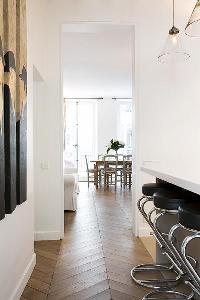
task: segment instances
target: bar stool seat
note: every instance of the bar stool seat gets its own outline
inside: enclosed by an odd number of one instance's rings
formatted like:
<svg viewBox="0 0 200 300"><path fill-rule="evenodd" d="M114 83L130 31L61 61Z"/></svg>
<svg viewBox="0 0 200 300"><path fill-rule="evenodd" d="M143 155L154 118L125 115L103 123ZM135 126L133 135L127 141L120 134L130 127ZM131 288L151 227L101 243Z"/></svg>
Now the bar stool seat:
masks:
<svg viewBox="0 0 200 300"><path fill-rule="evenodd" d="M183 226L190 229L197 231L200 231L200 203L196 201L197 202L186 203L180 206L179 209L179 223Z"/></svg>
<svg viewBox="0 0 200 300"><path fill-rule="evenodd" d="M154 203L155 207L160 209L167 210L178 210L179 206L187 202L189 197L188 193L183 191L167 190L162 190L162 192L158 192L154 193Z"/></svg>
<svg viewBox="0 0 200 300"><path fill-rule="evenodd" d="M144 184L142 187L142 193L145 197L146 196L152 197L154 193L158 191L168 187L168 184L166 183L146 183L148 184Z"/></svg>

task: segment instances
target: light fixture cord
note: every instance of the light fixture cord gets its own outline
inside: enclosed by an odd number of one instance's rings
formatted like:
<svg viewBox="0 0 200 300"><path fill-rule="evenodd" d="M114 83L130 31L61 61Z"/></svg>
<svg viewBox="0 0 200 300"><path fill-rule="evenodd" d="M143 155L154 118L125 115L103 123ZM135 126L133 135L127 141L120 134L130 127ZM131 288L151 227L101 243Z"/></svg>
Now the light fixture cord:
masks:
<svg viewBox="0 0 200 300"><path fill-rule="evenodd" d="M175 20L175 0L173 0L173 26L174 28Z"/></svg>

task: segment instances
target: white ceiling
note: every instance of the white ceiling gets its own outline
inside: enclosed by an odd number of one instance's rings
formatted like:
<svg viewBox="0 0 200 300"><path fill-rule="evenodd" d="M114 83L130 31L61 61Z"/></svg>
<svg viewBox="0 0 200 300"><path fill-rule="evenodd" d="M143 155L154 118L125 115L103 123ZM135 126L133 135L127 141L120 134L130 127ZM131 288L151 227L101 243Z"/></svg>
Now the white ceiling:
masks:
<svg viewBox="0 0 200 300"><path fill-rule="evenodd" d="M75 24L71 25L63 25L63 71L64 97L132 97L132 69L133 47L133 28L129 26L101 25L82 25Z"/></svg>

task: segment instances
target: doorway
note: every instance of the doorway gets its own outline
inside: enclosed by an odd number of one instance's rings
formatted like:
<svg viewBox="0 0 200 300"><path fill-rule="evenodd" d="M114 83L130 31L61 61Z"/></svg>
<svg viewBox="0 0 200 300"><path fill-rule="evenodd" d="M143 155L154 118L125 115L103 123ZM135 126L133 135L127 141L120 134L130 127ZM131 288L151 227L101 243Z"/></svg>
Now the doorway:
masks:
<svg viewBox="0 0 200 300"><path fill-rule="evenodd" d="M126 155L133 153L133 138L134 134L133 130L134 116L135 112L133 102L133 74L134 48L134 26L126 25L102 24L85 23L79 24L65 24L62 28L62 71L63 85L64 111L64 169L69 173L79 173L79 181L86 180L86 167L89 163L90 170L96 166L95 162L99 157L103 157L107 152L107 147L112 139L121 141L125 143L124 149L120 149L119 153ZM87 158L88 164L86 164L85 155Z"/></svg>

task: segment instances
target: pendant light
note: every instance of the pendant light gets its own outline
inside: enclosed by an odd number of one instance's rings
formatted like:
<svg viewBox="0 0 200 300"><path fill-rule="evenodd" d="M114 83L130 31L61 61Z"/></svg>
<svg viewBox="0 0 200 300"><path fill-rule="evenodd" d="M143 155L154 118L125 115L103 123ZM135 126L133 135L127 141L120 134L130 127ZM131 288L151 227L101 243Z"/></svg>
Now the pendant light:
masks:
<svg viewBox="0 0 200 300"><path fill-rule="evenodd" d="M198 0L194 8L190 18L187 25L185 29L185 31L188 36L195 37L200 37L200 0Z"/></svg>
<svg viewBox="0 0 200 300"><path fill-rule="evenodd" d="M179 33L180 32L178 28L176 27L175 26L175 7L174 0L173 1L173 25L171 29L169 30L169 34L167 39L163 50L159 56L158 59L161 63L167 63L172 62L170 63L183 62L187 60L191 56L183 49Z"/></svg>

